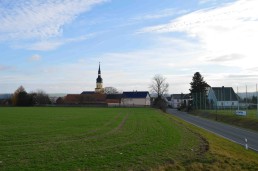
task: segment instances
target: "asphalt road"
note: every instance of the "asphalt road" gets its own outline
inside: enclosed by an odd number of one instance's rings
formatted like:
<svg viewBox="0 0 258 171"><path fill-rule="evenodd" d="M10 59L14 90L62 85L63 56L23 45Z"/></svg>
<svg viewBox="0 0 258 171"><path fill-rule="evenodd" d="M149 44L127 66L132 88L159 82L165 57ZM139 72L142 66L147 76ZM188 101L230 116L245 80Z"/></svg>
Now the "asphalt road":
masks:
<svg viewBox="0 0 258 171"><path fill-rule="evenodd" d="M175 109L168 109L167 112L188 122L192 124L202 128L208 131L218 135L231 141L241 145L245 147L246 144L245 139L247 139L248 148L258 152L258 132L255 132L244 129L237 127L225 124L219 122L213 121L188 114L186 112L182 112Z"/></svg>

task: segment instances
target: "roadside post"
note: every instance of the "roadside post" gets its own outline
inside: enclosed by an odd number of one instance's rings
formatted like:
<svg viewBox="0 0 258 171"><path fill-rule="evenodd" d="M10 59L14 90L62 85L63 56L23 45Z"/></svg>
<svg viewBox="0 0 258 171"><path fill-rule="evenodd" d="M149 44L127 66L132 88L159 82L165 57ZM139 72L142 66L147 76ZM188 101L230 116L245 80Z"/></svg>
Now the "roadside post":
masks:
<svg viewBox="0 0 258 171"><path fill-rule="evenodd" d="M247 151L248 149L247 138L245 138L245 147Z"/></svg>

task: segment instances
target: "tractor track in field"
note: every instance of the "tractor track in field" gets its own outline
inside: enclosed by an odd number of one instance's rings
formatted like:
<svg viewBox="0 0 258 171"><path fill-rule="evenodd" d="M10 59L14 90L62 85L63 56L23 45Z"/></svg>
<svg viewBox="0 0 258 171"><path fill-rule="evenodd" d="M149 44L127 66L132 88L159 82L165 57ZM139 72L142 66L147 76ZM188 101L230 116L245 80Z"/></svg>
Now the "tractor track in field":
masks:
<svg viewBox="0 0 258 171"><path fill-rule="evenodd" d="M86 134L98 132L100 129L101 131L101 128L106 127L110 125L115 122L115 121L119 119L119 116L122 114L117 114L114 118L104 123L102 127L100 128L99 128L87 131Z"/></svg>
<svg viewBox="0 0 258 171"><path fill-rule="evenodd" d="M89 136L88 137L82 136L78 137L75 139L58 140L53 142L42 142L30 143L24 144L6 145L1 145L0 150L1 148L12 147L31 146L40 145L58 144L63 143L67 143L79 141L84 141L97 139L102 138L106 136L111 135L117 132L122 129L126 122L128 118L129 114L128 114L126 115L125 115L117 127L115 127L109 131L102 134ZM119 119L119 115L121 115L122 114L117 114L112 120L105 123L104 125L107 126L111 125L114 122ZM92 133L96 132L101 129L96 129L94 130L88 131L88 133ZM95 132L92 132L93 131Z"/></svg>

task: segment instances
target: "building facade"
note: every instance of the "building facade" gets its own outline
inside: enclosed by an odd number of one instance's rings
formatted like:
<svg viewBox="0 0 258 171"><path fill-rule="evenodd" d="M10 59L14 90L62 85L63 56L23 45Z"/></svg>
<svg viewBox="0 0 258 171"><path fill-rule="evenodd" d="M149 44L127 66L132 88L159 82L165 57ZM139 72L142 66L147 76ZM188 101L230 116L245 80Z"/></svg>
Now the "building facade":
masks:
<svg viewBox="0 0 258 171"><path fill-rule="evenodd" d="M210 107L214 109L215 108L221 109L228 108L237 108L239 104L239 98L237 94L234 91L232 87L226 87L222 86L224 87L210 87L208 91L208 98L210 106Z"/></svg>
<svg viewBox="0 0 258 171"><path fill-rule="evenodd" d="M149 92L145 91L135 91L131 92L123 92L121 102L122 105L127 106L150 106L151 104L151 100Z"/></svg>
<svg viewBox="0 0 258 171"><path fill-rule="evenodd" d="M170 104L172 108L180 108L182 106L188 106L189 104L190 98L189 94L185 94L181 93L182 94L173 94L171 95L171 99Z"/></svg>

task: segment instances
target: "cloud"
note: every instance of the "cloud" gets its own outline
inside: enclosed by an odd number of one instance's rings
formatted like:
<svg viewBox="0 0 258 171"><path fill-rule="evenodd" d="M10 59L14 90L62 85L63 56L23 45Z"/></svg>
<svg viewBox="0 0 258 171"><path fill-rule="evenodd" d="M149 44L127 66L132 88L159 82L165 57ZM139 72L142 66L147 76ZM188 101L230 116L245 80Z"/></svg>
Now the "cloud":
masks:
<svg viewBox="0 0 258 171"><path fill-rule="evenodd" d="M0 21L1 25L0 30L0 40L5 41L5 40L36 39L44 39L59 36L62 34L62 30L64 25L69 23L73 21L78 15L91 9L92 6L107 1L105 0L77 0L73 1L61 0L54 1L50 0L40 0L36 1L32 0L22 1L24 0L18 0L16 1L1 1L0 12L1 10Z"/></svg>
<svg viewBox="0 0 258 171"><path fill-rule="evenodd" d="M190 43L187 41L170 37L156 36L152 39L154 39L156 44L151 47L144 49L125 52L117 53L106 53L101 56L99 60L101 61L103 69L103 75L105 87L107 85L116 87L122 90L148 90L149 85L153 76L157 74L164 75L171 86L170 87L170 92L188 92L189 84L191 81L192 74L196 71L193 67L201 68L202 63L197 59L192 61L192 56L198 56L198 51L195 50L198 48L194 43ZM178 83L182 83L181 86L177 86ZM194 49L191 51L187 49Z"/></svg>
<svg viewBox="0 0 258 171"><path fill-rule="evenodd" d="M19 48L23 48L31 50L35 50L44 51L53 50L59 47L65 43L66 42L58 41L39 41L41 42L37 42L33 44L23 45Z"/></svg>
<svg viewBox="0 0 258 171"><path fill-rule="evenodd" d="M143 20L158 19L162 18L169 17L177 15L183 14L187 12L187 10L180 10L173 8L169 8L171 9L164 9L150 14L146 14L133 18L133 20Z"/></svg>
<svg viewBox="0 0 258 171"><path fill-rule="evenodd" d="M28 59L31 61L37 61L41 60L42 57L40 55L36 54L32 56Z"/></svg>
<svg viewBox="0 0 258 171"><path fill-rule="evenodd" d="M199 0L199 3L202 4L210 3L214 4L219 0Z"/></svg>
<svg viewBox="0 0 258 171"><path fill-rule="evenodd" d="M47 51L53 50L56 49L65 44L76 42L78 42L86 40L97 34L93 33L86 36L82 36L74 38L63 38L55 39L41 40L36 42L30 43L26 43L12 46L15 48L21 49L19 48L30 50Z"/></svg>
<svg viewBox="0 0 258 171"><path fill-rule="evenodd" d="M228 54L230 55L225 55L213 58L211 58L209 59L208 57L207 61L214 62L230 62L236 60L245 58L244 57L244 56L240 54Z"/></svg>
<svg viewBox="0 0 258 171"><path fill-rule="evenodd" d="M210 8L203 9L181 16L172 20L168 23L159 25L154 25L150 27L146 27L139 30L137 34L147 34L150 36L161 36L169 38L165 41L171 42L173 38L177 40L177 42L185 42L180 45L185 46L178 53L166 51L165 52L177 57L168 61L172 61L174 70L169 71L166 73L174 73L168 77L169 79L176 80L176 84L181 85L186 90L192 76L190 73L198 71L202 73L209 84L213 86L219 86L223 85L228 86L233 86L245 84L255 84L258 74L256 60L257 53L258 35L256 28L258 28L258 12L256 8L258 5L258 1L254 0L238 0L238 1ZM177 87L171 90L173 91L179 88ZM176 48L174 45L170 48ZM176 72L176 70L180 71L182 73ZM179 75L182 75L183 80Z"/></svg>
<svg viewBox="0 0 258 171"><path fill-rule="evenodd" d="M13 69L14 68L10 66L0 65L0 71L5 71Z"/></svg>
<svg viewBox="0 0 258 171"><path fill-rule="evenodd" d="M228 66L240 66L244 68L255 67L255 63L251 61L255 60L255 54L257 54L258 34L256 28L258 28L258 12L256 8L258 5L258 1L254 0L238 0L238 1L221 6L196 11L180 17L173 20L167 24L158 25L141 29L138 33L147 33L162 34L170 32L179 33L183 33L188 37L196 40L196 42L203 51L202 60L207 61L207 55L210 59L213 56L224 56L228 59L228 54L240 54L244 56L244 58L238 58L238 59L224 64Z"/></svg>

